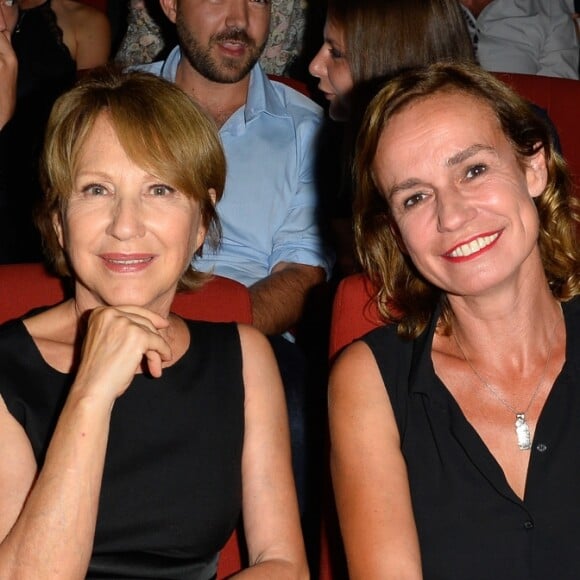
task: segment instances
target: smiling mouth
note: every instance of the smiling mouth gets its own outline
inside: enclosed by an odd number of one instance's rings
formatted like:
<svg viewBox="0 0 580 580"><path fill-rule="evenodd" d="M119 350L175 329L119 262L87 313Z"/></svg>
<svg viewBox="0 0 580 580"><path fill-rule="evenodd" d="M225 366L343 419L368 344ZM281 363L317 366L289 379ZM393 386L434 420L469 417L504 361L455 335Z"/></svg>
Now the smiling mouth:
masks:
<svg viewBox="0 0 580 580"><path fill-rule="evenodd" d="M153 260L153 257L149 257L137 258L125 259L121 259L105 258L106 261L112 264L123 265L128 266L142 264L150 262Z"/></svg>
<svg viewBox="0 0 580 580"><path fill-rule="evenodd" d="M450 252L445 255L452 258L458 258L467 257L479 252L492 244L499 238L500 234L499 232L490 235L479 237L467 243L459 245Z"/></svg>

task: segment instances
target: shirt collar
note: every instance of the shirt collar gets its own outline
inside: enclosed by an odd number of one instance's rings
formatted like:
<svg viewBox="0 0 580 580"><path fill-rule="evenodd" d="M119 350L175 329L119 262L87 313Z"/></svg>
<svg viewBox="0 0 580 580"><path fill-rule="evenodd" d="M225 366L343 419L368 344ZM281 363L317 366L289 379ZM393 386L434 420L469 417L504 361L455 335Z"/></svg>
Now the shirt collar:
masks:
<svg viewBox="0 0 580 580"><path fill-rule="evenodd" d="M287 110L275 89L273 84L267 77L267 76L258 62L250 72L250 80L247 100L244 109L244 120L245 125L258 116L264 113L279 117L290 117ZM178 64L183 56L180 47L176 46L170 53L161 67L160 76L175 83Z"/></svg>
<svg viewBox="0 0 580 580"><path fill-rule="evenodd" d="M172 82L175 82L176 78L177 67L182 57L180 48L177 45L170 53L166 59L162 64L160 72L161 77Z"/></svg>
<svg viewBox="0 0 580 580"><path fill-rule="evenodd" d="M275 89L274 85L267 77L267 76L258 62L251 71L250 82L245 110L246 123L262 113L266 113L278 117L289 117L288 112Z"/></svg>

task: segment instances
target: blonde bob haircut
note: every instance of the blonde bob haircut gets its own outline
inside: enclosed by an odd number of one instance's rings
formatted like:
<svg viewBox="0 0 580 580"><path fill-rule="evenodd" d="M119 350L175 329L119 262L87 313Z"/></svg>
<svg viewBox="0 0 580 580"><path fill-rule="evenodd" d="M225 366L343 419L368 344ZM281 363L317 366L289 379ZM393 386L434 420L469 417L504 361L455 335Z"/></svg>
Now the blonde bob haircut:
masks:
<svg viewBox="0 0 580 580"><path fill-rule="evenodd" d="M175 84L148 73L140 72L124 72L112 67L106 67L94 71L81 79L74 88L61 96L54 105L47 126L40 170L41 182L45 193L42 204L35 217L42 236L46 256L60 276L73 276L65 253L60 245L52 222L56 215L63 221L72 191L80 152L98 117L103 113L107 115L123 148L131 160L140 167L198 202L203 222L208 232L208 242L218 245L221 232L214 204L209 192L210 187L216 191L215 203L221 198L225 184L226 163L217 128L212 120ZM188 267L179 281L178 290L198 288L208 276Z"/></svg>
<svg viewBox="0 0 580 580"><path fill-rule="evenodd" d="M387 322L396 323L399 335L406 338L415 338L422 332L440 301L442 305L444 329L450 331L451 318L445 297L440 289L431 284L420 274L404 251L388 204L373 175L373 166L380 137L392 118L413 103L442 92L456 92L471 96L493 112L505 137L512 146L523 171L528 159L543 147L546 158L548 175L546 188L541 195L534 199L538 213L540 227L538 243L546 276L553 295L564 302L580 293L580 201L574 197L572 182L564 161L555 149L552 136L546 124L527 103L492 75L475 65L440 63L402 73L385 85L375 97L367 110L358 136L354 170L357 187L353 208L356 251L363 268L378 290L376 297L380 313Z"/></svg>

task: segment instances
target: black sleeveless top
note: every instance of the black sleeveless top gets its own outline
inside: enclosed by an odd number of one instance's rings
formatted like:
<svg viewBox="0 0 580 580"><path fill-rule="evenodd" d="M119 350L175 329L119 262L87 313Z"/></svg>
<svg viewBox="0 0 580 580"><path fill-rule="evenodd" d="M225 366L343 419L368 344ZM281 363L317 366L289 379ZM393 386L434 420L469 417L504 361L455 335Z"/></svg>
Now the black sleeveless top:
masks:
<svg viewBox="0 0 580 580"><path fill-rule="evenodd" d="M87 578L116 578L206 580L215 576L218 551L223 547L238 522L241 510L241 459L244 429L244 391L239 337L236 325L187 321L191 339L187 353L157 379L138 374L128 389L116 402L112 413L93 552ZM21 321L13 321L0 326L0 392L13 416L20 422L29 437L39 466L43 464L45 453L72 380L71 376L57 372L47 365Z"/></svg>
<svg viewBox="0 0 580 580"><path fill-rule="evenodd" d="M17 98L16 109L12 118L2 130L0 167L0 263L42 261L42 255L40 238L33 224L33 212L42 195L38 177L38 165L45 129L50 112L56 99L76 82L76 64L63 40L63 32L58 26L50 1L48 0L39 6L26 10L20 8L18 24L12 36L12 43L18 59Z"/></svg>
<svg viewBox="0 0 580 580"><path fill-rule="evenodd" d="M17 93L19 99L41 91L47 93L64 91L74 82L76 75L76 64L63 40L63 33L57 23L56 16L51 6L51 0L47 0L42 4L33 8L19 10L19 19L12 38L13 46L18 58L19 66L17 85L18 89Z"/></svg>
<svg viewBox="0 0 580 580"><path fill-rule="evenodd" d="M402 341L391 326L376 329L363 338L374 354L392 404L401 438L401 448L407 467L415 520L419 536L424 578L428 580L525 580L538 579L577 580L580 576L580 466L580 297L563 304L567 333L566 362L555 382L538 420L532 446L524 500L520 500L509 486L501 468L477 433L466 419L456 401L435 374L431 357L431 349L438 313L434 316L428 329L416 341Z"/></svg>

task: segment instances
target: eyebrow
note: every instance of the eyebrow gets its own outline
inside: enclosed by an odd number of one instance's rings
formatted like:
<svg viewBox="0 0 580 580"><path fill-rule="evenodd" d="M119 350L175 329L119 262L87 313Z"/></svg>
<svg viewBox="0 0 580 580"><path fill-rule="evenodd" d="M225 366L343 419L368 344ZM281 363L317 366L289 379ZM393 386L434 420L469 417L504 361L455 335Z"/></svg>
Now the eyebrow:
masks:
<svg viewBox="0 0 580 580"><path fill-rule="evenodd" d="M482 151L490 152L495 154L496 152L495 148L485 145L479 144L475 144L459 152L446 160L445 165L448 167L453 167L460 164L478 153ZM386 197L389 198L402 191L406 191L424 183L425 182L417 178L410 178L394 185L387 190Z"/></svg>
<svg viewBox="0 0 580 580"><path fill-rule="evenodd" d="M340 51L344 51L344 50L340 42L334 37L325 35L323 38L323 41L328 44L335 48L339 49Z"/></svg>
<svg viewBox="0 0 580 580"><path fill-rule="evenodd" d="M494 153L497 151L493 147L486 145L479 144L475 144L459 152L446 160L446 166L452 167L461 163L478 153L484 151Z"/></svg>
<svg viewBox="0 0 580 580"><path fill-rule="evenodd" d="M411 189L422 183L422 181L416 178L410 178L394 185L387 190L386 195L387 199L392 197L399 192Z"/></svg>

